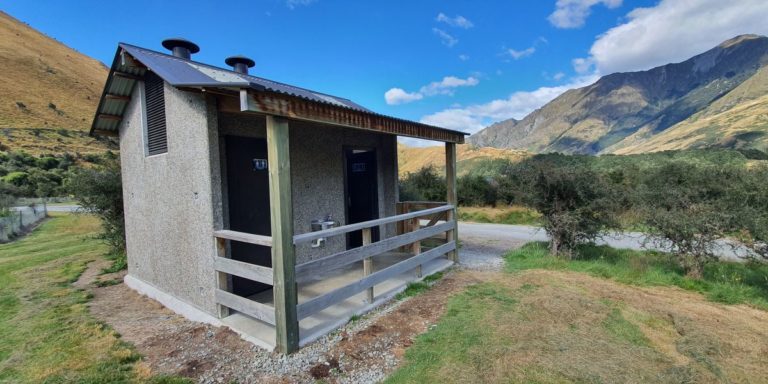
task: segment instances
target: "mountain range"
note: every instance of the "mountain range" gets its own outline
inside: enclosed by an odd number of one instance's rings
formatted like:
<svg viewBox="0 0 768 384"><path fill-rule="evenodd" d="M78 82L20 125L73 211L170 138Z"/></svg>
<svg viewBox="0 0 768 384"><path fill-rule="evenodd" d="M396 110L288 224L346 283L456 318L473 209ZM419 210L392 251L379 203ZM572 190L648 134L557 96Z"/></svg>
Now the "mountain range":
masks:
<svg viewBox="0 0 768 384"><path fill-rule="evenodd" d="M460 151L459 161L476 162L483 158L521 158L525 152L553 152L595 154L627 154L679 149L712 147L768 149L768 37L754 35L741 35L724 42L716 47L681 63L668 64L645 71L611 74L586 87L569 90L521 120L510 119L496 123L471 136L467 148ZM91 137L87 134L108 70L102 63L76 51L0 11L0 97L0 150L23 150L33 154L70 152L93 153L116 148L115 142L110 139ZM403 172L413 171L430 162L432 150L400 147Z"/></svg>
<svg viewBox="0 0 768 384"><path fill-rule="evenodd" d="M726 41L710 50L680 63L667 64L645 71L611 74L586 87L569 90L521 120L510 119L496 123L471 136L469 141L472 145L525 150L537 153L556 152L575 154L627 154L680 149L714 147L767 149L768 145L768 37L755 35L741 35Z"/></svg>

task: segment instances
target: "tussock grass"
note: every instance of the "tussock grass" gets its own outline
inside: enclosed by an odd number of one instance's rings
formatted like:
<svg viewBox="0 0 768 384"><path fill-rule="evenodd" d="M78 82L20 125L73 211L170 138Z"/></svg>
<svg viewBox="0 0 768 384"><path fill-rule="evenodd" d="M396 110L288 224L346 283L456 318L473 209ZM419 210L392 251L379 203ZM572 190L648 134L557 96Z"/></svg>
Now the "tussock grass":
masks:
<svg viewBox="0 0 768 384"><path fill-rule="evenodd" d="M768 311L768 265L730 262L716 262L706 266L703 278L698 280L686 276L684 271L677 265L672 255L651 251L640 251L615 249L605 246L586 245L577 248L575 260L562 259L549 256L546 243L530 243L517 250L512 251L506 255L506 271L517 271L537 268L583 272L600 277L607 278L627 284L647 286L675 286L704 294L709 300L729 304L747 304Z"/></svg>
<svg viewBox="0 0 768 384"><path fill-rule="evenodd" d="M90 215L53 214L51 218L28 236L16 242L0 245L0 382L21 383L117 383L153 381L152 377L138 377L133 367L140 358L132 346L120 340L118 334L89 315L87 304L92 295L72 286L85 269L88 263L107 253L107 247L93 237L99 230L99 221Z"/></svg>
<svg viewBox="0 0 768 384"><path fill-rule="evenodd" d="M538 226L542 224L541 215L534 210L519 206L511 206L505 207L502 206L498 207L458 207L458 220L481 223L487 223Z"/></svg>

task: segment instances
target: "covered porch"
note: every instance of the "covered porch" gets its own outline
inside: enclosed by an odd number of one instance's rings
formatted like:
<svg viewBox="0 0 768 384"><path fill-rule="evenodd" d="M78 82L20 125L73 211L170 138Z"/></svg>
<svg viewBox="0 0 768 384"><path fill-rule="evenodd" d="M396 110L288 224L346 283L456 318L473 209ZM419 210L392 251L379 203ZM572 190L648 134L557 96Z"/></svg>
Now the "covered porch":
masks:
<svg viewBox="0 0 768 384"><path fill-rule="evenodd" d="M457 260L456 203L456 144L463 142L463 134L353 110L318 105L293 98L241 90L239 106L231 105L231 98L219 103L220 112L263 116L266 122L266 154L268 166L270 236L231 230L226 225L212 233L217 245L214 263L217 284L215 299L222 322L249 340L266 348L289 353L346 323L351 316L364 313L385 302L407 287L407 283L449 267ZM447 192L445 202L391 202L397 205L396 214L352 223L318 231L295 231L292 189L291 162L290 134L294 124L318 123L318 130L324 126L443 141L445 145ZM338 252L299 263L297 259L297 247L305 247L310 243L348 237L354 234L361 240ZM232 247L237 244L267 248L271 257L271 267L231 258ZM232 290L233 278L243 279L270 287L252 295ZM396 228L393 234L379 229Z"/></svg>

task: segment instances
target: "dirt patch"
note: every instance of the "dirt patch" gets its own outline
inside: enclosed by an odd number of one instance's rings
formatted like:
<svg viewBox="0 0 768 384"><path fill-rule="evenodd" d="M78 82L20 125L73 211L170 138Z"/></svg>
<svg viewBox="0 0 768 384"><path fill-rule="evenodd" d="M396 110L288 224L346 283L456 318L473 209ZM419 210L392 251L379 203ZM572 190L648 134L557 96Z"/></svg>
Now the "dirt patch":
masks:
<svg viewBox="0 0 768 384"><path fill-rule="evenodd" d="M449 273L428 291L410 299L391 303L358 321L354 322L289 356L284 356L267 352L243 340L228 328L221 328L189 321L175 314L155 301L138 294L123 284L101 287L92 284L93 279L108 280L122 277L124 273L98 276L102 266L93 262L77 284L92 290L94 296L90 304L92 314L112 327L127 341L133 344L144 357L138 369L143 375L168 374L184 376L206 383L223 383L234 381L241 383L311 383L318 379L333 383L370 383L379 381L400 362L406 348L412 344L415 337L424 332L437 321L444 310L447 298L469 285L482 281L484 273L478 272Z"/></svg>
<svg viewBox="0 0 768 384"><path fill-rule="evenodd" d="M89 286L97 281L103 280L100 276L103 270L111 265L111 261L104 258L97 258L97 259L89 263L87 268L80 276L77 281L73 283L73 286L80 289L87 289Z"/></svg>

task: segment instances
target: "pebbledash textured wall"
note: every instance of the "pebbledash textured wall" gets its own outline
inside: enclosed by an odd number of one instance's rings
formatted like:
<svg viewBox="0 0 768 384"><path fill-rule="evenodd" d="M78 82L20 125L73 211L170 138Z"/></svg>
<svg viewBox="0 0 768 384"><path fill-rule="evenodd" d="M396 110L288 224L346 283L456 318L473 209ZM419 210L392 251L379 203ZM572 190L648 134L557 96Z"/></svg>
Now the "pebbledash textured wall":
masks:
<svg viewBox="0 0 768 384"><path fill-rule="evenodd" d="M204 95L180 91L165 84L165 100L168 153L146 156L142 109L143 99L143 84L139 84L120 128L120 141L129 275L151 285L208 313L216 314L214 298L215 276L213 265L215 246L211 231L216 225L212 203L214 199L213 166L218 167L218 163L213 164L209 148L217 145L216 116L212 100L207 102Z"/></svg>
<svg viewBox="0 0 768 384"><path fill-rule="evenodd" d="M143 87L141 82L126 111L120 130L120 139L129 275L203 311L215 316L217 312L214 296L215 276L213 265L215 246L212 230L227 227L227 210L223 135L265 137L265 118L261 116L218 114L214 97L177 90L166 83L165 93L168 153L146 157L142 109ZM374 148L377 152L378 173L379 217L396 215L397 187L397 159L396 136L364 131L290 121L290 148L294 228L296 234L310 232L310 221L330 214L343 225L345 221L344 180L344 156L344 146ZM311 248L307 245L297 246L297 264L345 250L345 236L330 238L324 248ZM382 237L394 236L394 224L381 228Z"/></svg>
<svg viewBox="0 0 768 384"><path fill-rule="evenodd" d="M343 225L345 224L344 177L344 147L373 148L377 151L379 211L379 217L396 215L397 187L397 157L396 136L358 130L341 128L295 121L289 121L289 149L290 153L294 227L295 235L311 231L311 220L321 219L330 214ZM220 114L219 121L220 135L256 137L266 137L266 122L264 117L227 114ZM346 241L344 236L336 236L328 239L325 246L321 248L311 248L308 243L296 247L297 264L327 256L345 249ZM395 225L389 225L381 228L382 237L394 236ZM226 213L226 200L221 206ZM222 195L226 196L226 184ZM222 155L224 148L220 147ZM221 178L226 180L225 174ZM222 163L222 169L226 168Z"/></svg>

